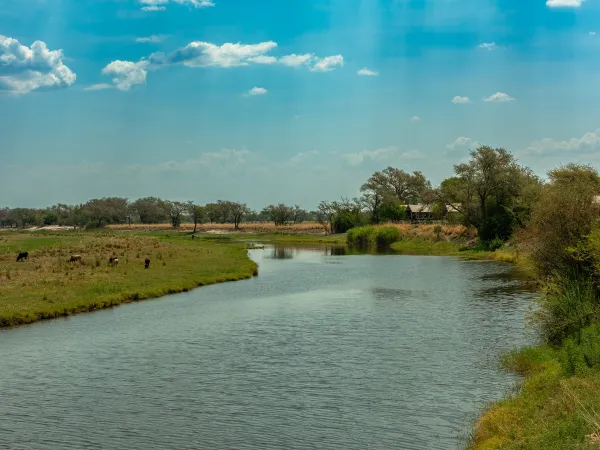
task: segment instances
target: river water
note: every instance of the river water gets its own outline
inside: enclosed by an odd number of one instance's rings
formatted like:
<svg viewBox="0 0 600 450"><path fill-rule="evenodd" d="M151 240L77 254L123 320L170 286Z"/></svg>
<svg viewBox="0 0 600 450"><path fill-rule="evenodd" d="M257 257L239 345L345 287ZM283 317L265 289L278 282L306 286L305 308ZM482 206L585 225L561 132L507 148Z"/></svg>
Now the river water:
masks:
<svg viewBox="0 0 600 450"><path fill-rule="evenodd" d="M0 449L434 449L459 448L483 406L505 394L515 379L498 369L499 353L532 341L526 332L524 318L534 297L511 266L488 262L467 262L449 257L348 255L332 248L298 249L280 247L249 251L260 267L260 276L251 280L206 287L191 292L0 332Z"/></svg>

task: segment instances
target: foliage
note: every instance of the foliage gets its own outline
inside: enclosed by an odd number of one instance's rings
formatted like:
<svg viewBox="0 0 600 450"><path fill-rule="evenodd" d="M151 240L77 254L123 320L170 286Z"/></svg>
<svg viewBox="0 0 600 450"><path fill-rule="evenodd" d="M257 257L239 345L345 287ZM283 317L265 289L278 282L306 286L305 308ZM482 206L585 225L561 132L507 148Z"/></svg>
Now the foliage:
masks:
<svg viewBox="0 0 600 450"><path fill-rule="evenodd" d="M218 200L217 204L221 211L221 216L224 221L227 222L233 223L235 229L238 229L241 222L245 215L250 214L251 210L244 204L236 202Z"/></svg>
<svg viewBox="0 0 600 450"><path fill-rule="evenodd" d="M164 207L164 201L155 197L145 197L137 200L131 204L132 211L138 216L141 223L146 224L161 223L169 218Z"/></svg>
<svg viewBox="0 0 600 450"><path fill-rule="evenodd" d="M92 227L97 227L99 228L106 224L117 223L124 223L128 215L128 200L124 198L114 197L106 197L99 199L92 199L83 205L82 210L83 215L86 219L88 225Z"/></svg>
<svg viewBox="0 0 600 450"><path fill-rule="evenodd" d="M357 247L367 247L371 246L380 247L387 247L401 239L401 232L395 227L389 227L383 226L381 227L365 226L350 229L347 234L347 243Z"/></svg>
<svg viewBox="0 0 600 450"><path fill-rule="evenodd" d="M173 228L179 228L181 224L182 220L184 214L189 206L182 202L174 201L163 200L161 203L163 208L170 220L171 224Z"/></svg>
<svg viewBox="0 0 600 450"><path fill-rule="evenodd" d="M204 217L204 207L197 205L192 201L187 201L187 211L192 220L194 227L193 233L196 233L198 223L201 223Z"/></svg>
<svg viewBox="0 0 600 450"><path fill-rule="evenodd" d="M586 265L572 250L580 247L582 242L592 233L594 226L600 218L600 206L593 198L600 193L600 177L597 171L590 166L568 165L549 172L549 183L544 186L538 200L533 209L530 224L525 235L532 259L542 276L552 276L555 272L568 273L573 268L580 270Z"/></svg>

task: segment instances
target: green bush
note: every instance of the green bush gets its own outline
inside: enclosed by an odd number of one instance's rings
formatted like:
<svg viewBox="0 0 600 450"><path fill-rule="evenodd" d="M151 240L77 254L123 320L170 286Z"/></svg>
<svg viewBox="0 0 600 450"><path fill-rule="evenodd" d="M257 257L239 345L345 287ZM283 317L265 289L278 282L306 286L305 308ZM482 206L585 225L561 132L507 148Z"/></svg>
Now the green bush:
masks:
<svg viewBox="0 0 600 450"><path fill-rule="evenodd" d="M599 314L598 301L598 292L592 279L582 272L574 272L567 275L557 275L547 283L540 301L542 308L534 313L534 319L540 327L542 333L548 342L554 345L562 344L568 337L577 337L580 341L582 329L588 326Z"/></svg>
<svg viewBox="0 0 600 450"><path fill-rule="evenodd" d="M347 244L358 247L367 247L371 246L382 247L387 247L401 239L400 231L394 227L377 227L367 226L350 229L347 234Z"/></svg>

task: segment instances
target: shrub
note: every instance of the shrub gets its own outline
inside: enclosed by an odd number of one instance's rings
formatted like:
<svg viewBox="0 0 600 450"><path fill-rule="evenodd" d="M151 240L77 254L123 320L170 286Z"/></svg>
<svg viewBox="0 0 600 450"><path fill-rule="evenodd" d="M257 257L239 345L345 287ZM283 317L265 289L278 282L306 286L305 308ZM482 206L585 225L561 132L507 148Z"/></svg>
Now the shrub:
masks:
<svg viewBox="0 0 600 450"><path fill-rule="evenodd" d="M401 239L400 231L395 227L377 227L368 226L364 227L359 227L349 230L347 234L347 241L349 245L360 247L376 246L377 247L387 247Z"/></svg>
<svg viewBox="0 0 600 450"><path fill-rule="evenodd" d="M560 344L570 337L575 336L580 340L582 329L590 324L593 319L599 315L597 289L589 275L579 272L573 272L566 275L557 275L547 283L540 301L542 308L534 313L533 320L539 325L543 335L549 343L556 345Z"/></svg>

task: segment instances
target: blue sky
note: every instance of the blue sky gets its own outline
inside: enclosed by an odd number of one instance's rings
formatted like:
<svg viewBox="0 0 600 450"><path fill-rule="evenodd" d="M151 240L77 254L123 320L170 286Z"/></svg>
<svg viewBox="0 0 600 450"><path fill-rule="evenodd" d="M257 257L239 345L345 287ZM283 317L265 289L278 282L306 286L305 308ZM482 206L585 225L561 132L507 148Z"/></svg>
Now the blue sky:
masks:
<svg viewBox="0 0 600 450"><path fill-rule="evenodd" d="M0 205L40 207L58 202L77 203L93 197L124 196L133 199L148 195L202 203L222 199L246 202L256 209L273 202L295 203L312 209L319 201L357 195L361 183L374 171L389 166L422 171L436 184L452 174L452 165L465 159L478 143L505 147L539 174L566 162L600 163L600 0L175 0L1 0L0 23Z"/></svg>

